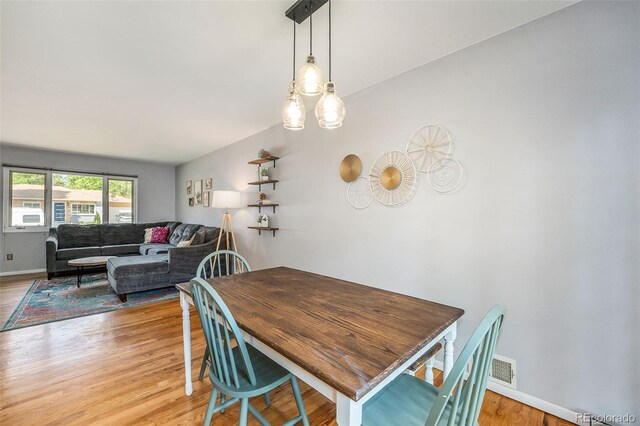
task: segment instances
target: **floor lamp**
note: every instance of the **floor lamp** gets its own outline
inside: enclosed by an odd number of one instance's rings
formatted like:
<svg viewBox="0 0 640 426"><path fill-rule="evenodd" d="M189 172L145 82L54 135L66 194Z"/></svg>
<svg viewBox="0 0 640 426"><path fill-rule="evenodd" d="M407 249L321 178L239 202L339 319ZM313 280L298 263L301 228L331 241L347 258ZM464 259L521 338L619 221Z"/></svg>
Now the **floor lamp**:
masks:
<svg viewBox="0 0 640 426"><path fill-rule="evenodd" d="M237 252L236 241L233 229L233 226L229 209L236 209L241 207L241 196L240 192L234 191L214 191L212 199L212 207L221 209L225 209L220 228L221 229L216 248L217 252L220 248L222 235L226 232L226 250L232 250Z"/></svg>

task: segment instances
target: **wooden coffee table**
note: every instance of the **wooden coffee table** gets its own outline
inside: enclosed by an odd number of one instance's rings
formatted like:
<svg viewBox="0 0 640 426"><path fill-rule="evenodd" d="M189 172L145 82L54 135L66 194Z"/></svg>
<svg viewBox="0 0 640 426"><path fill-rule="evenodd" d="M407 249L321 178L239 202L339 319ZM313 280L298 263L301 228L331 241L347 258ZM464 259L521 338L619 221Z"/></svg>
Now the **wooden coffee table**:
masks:
<svg viewBox="0 0 640 426"><path fill-rule="evenodd" d="M67 261L70 267L77 267L77 287L79 288L80 286L82 275L84 268L89 267L102 266L106 265L109 259L117 257L118 256L95 256L89 257L75 259Z"/></svg>

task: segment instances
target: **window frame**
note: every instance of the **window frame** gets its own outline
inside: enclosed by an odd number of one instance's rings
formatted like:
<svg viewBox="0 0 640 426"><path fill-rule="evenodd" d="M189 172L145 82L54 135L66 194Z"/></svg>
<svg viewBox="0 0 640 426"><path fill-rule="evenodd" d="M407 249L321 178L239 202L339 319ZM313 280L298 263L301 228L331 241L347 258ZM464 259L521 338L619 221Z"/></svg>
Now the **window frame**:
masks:
<svg viewBox="0 0 640 426"><path fill-rule="evenodd" d="M41 202L39 201L23 201L22 206L24 208L41 208ZM33 205L34 205L37 204L37 206L31 206ZM30 206L27 206L28 203Z"/></svg>
<svg viewBox="0 0 640 426"><path fill-rule="evenodd" d="M82 202L80 203L71 203L71 214L82 215L95 215L96 203ZM89 206L93 207L93 212L85 213L81 211L74 211L74 206Z"/></svg>
<svg viewBox="0 0 640 426"><path fill-rule="evenodd" d="M132 216L132 223L137 223L138 213L138 177L132 176L124 176L112 174L101 174L62 170L34 168L7 165L3 167L3 183L2 187L3 209L3 233L46 233L52 227L53 217L53 174L79 175L99 177L103 179L102 192L103 216L102 224L109 223L109 180L129 181L132 182L132 196L131 200L132 204L131 212ZM11 226L9 221L11 214L12 202L13 198L11 180L11 172L40 174L45 176L44 201L44 205L42 208L44 216L44 226Z"/></svg>

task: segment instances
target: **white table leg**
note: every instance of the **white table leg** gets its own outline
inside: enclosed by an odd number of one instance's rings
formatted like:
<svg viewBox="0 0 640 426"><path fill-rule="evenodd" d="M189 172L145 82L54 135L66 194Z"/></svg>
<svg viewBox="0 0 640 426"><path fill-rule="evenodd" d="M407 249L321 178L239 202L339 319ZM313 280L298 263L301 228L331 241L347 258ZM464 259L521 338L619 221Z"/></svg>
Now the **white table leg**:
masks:
<svg viewBox="0 0 640 426"><path fill-rule="evenodd" d="M193 391L192 387L191 356L191 346L190 319L189 304L184 293L180 292L180 304L182 309L183 331L184 365L185 363L185 391L186 395L191 395Z"/></svg>
<svg viewBox="0 0 640 426"><path fill-rule="evenodd" d="M339 426L361 426L362 422L362 405L361 405L342 394L338 392L336 400L336 419Z"/></svg>
<svg viewBox="0 0 640 426"><path fill-rule="evenodd" d="M444 337L445 341L444 356L444 379L446 379L453 366L454 345L453 344L457 336L457 323L453 323L448 333Z"/></svg>

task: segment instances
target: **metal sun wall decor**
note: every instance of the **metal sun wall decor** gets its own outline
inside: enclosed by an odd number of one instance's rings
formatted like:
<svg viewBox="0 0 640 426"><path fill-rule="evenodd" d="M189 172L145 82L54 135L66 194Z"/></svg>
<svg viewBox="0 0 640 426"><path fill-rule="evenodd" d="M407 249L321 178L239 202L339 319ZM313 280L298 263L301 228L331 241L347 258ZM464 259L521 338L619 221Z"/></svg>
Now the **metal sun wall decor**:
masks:
<svg viewBox="0 0 640 426"><path fill-rule="evenodd" d="M359 177L363 165L358 156L351 154L344 158L340 167L340 175L345 182L349 182L347 190L347 199L350 205L357 209L363 209L369 206L374 199L384 205L389 206L397 205L407 201L410 197L415 187L417 180L417 172L425 173L432 189L439 193L449 193L457 189L463 181L463 167L451 154L453 146L453 141L449 133L444 127L432 123L421 127L412 133L406 145L405 152L395 151L390 151L383 154L374 162L368 177Z"/></svg>
<svg viewBox="0 0 640 426"><path fill-rule="evenodd" d="M411 158L399 151L390 151L383 154L374 162L369 175L370 185L373 197L379 202L384 205L390 206L399 204L405 201L411 195L416 183L417 175L415 166Z"/></svg>

